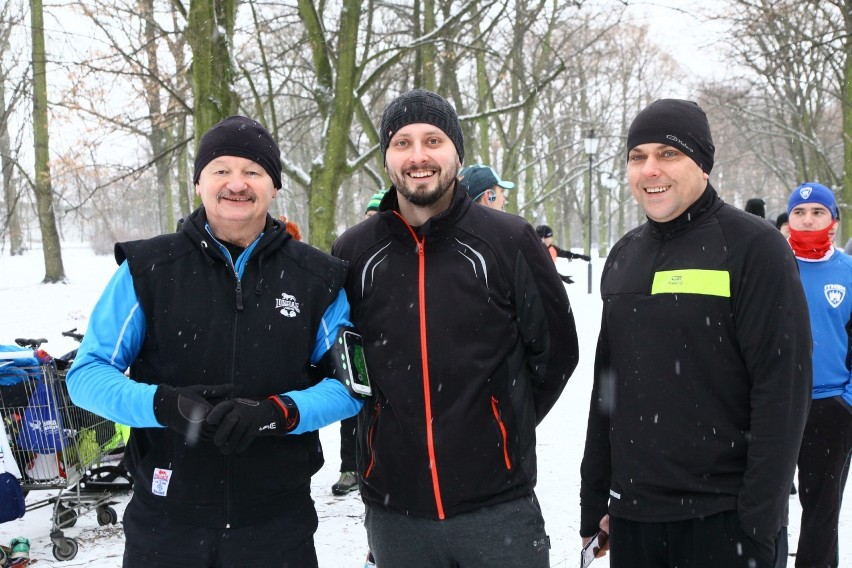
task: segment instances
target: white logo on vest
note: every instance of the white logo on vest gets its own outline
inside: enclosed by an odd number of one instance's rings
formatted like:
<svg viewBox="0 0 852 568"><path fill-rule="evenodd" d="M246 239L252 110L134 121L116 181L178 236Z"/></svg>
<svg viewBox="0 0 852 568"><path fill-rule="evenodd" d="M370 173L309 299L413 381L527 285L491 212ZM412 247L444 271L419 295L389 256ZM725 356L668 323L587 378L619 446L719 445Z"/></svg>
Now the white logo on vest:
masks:
<svg viewBox="0 0 852 568"><path fill-rule="evenodd" d="M282 293L280 298L275 298L276 305L276 309L280 309L281 314L287 317L294 317L300 313L299 303L295 297L286 293Z"/></svg>
<svg viewBox="0 0 852 568"><path fill-rule="evenodd" d="M846 292L845 286L838 284L826 284L824 287L824 294L828 302L833 308L837 308L844 300Z"/></svg>

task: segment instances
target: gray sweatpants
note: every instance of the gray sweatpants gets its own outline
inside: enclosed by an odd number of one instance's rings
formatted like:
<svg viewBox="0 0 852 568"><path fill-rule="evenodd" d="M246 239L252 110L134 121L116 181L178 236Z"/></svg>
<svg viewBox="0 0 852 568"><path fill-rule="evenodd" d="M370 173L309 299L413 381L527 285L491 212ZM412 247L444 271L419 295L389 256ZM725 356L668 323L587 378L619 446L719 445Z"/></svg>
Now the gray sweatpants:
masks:
<svg viewBox="0 0 852 568"><path fill-rule="evenodd" d="M377 568L518 568L549 568L550 541L545 532L544 522L539 504L534 494L503 504L485 507L472 512L455 516L442 521L416 517L395 513L376 507L367 505L365 521L369 545L376 561Z"/></svg>

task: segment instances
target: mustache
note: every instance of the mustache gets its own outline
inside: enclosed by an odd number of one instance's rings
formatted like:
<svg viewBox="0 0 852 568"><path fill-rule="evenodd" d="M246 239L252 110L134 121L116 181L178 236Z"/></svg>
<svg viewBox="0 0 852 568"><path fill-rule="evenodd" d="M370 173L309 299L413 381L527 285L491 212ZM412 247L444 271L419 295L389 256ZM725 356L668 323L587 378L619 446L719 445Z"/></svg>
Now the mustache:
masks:
<svg viewBox="0 0 852 568"><path fill-rule="evenodd" d="M404 175L413 171L428 170L432 170L436 172L440 172L441 168L432 162L428 164L424 164L408 166L404 167L401 171Z"/></svg>
<svg viewBox="0 0 852 568"><path fill-rule="evenodd" d="M224 190L217 193L216 197L217 201L224 199L245 199L247 198L253 202L257 200L256 195L252 192L249 191L235 192L228 190Z"/></svg>

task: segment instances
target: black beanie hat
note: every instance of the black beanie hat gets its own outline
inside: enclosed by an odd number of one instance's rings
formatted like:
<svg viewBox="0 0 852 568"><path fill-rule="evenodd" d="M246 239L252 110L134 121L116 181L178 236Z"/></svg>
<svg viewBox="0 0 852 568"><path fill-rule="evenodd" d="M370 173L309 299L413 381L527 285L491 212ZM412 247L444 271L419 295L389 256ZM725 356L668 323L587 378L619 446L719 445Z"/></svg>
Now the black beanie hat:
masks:
<svg viewBox="0 0 852 568"><path fill-rule="evenodd" d="M464 140L459 120L455 110L446 99L432 92L421 89L415 89L399 96L386 107L382 116L380 128L380 144L383 161L391 139L396 132L409 124L420 123L430 124L438 127L448 136L455 146L460 162L464 162Z"/></svg>
<svg viewBox="0 0 852 568"><path fill-rule="evenodd" d="M765 218L765 201L760 198L752 198L747 200L744 210L749 213L756 215L762 218Z"/></svg>
<svg viewBox="0 0 852 568"><path fill-rule="evenodd" d="M209 129L202 137L196 154L193 183L197 184L202 170L209 162L220 156L234 156L252 160L261 166L272 179L274 188L281 189L281 173L280 150L270 133L257 121L241 116L231 116L221 121Z"/></svg>
<svg viewBox="0 0 852 568"><path fill-rule="evenodd" d="M540 238L552 237L553 233L552 229L547 225L541 225L537 227L536 232Z"/></svg>
<svg viewBox="0 0 852 568"><path fill-rule="evenodd" d="M669 145L679 149L696 163L704 172L709 174L714 164L714 147L706 114L696 102L677 99L660 99L650 104L635 117L628 131L627 140L627 153L638 145L655 142Z"/></svg>

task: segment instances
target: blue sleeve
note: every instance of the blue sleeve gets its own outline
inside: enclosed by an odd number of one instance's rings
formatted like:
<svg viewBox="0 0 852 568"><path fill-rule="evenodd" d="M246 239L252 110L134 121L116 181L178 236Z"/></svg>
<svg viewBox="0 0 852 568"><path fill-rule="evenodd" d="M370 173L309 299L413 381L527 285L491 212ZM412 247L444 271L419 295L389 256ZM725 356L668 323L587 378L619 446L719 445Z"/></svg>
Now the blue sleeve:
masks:
<svg viewBox="0 0 852 568"><path fill-rule="evenodd" d="M352 396L344 385L335 378L326 378L317 384L305 390L282 393L291 398L299 409L300 423L290 434L299 434L320 429L325 426L357 414L363 405L363 400ZM350 308L345 292L341 290L334 302L328 307L321 321L316 339L315 347L311 357L311 364L317 364L334 342L341 327L352 326L349 320Z"/></svg>
<svg viewBox="0 0 852 568"><path fill-rule="evenodd" d="M307 389L300 391L291 391L285 394L294 401L299 410L300 421L297 427L288 434L300 434L316 430L354 415L358 413L363 405L363 400L352 397L347 388L338 380L331 378L326 378L319 383Z"/></svg>
<svg viewBox="0 0 852 568"><path fill-rule="evenodd" d="M337 297L329 306L323 316L320 323L316 338L315 346L311 356L310 362L315 365L321 360L323 355L329 350L336 338L341 327L348 327L352 325L349 319L350 313L350 306L345 292L342 288Z"/></svg>
<svg viewBox="0 0 852 568"><path fill-rule="evenodd" d="M123 262L108 284L92 312L85 335L66 379L69 394L74 404L115 422L132 427L161 427L154 415L153 402L156 386L135 382L123 374L139 353L146 333L146 322L134 288L128 264Z"/></svg>

